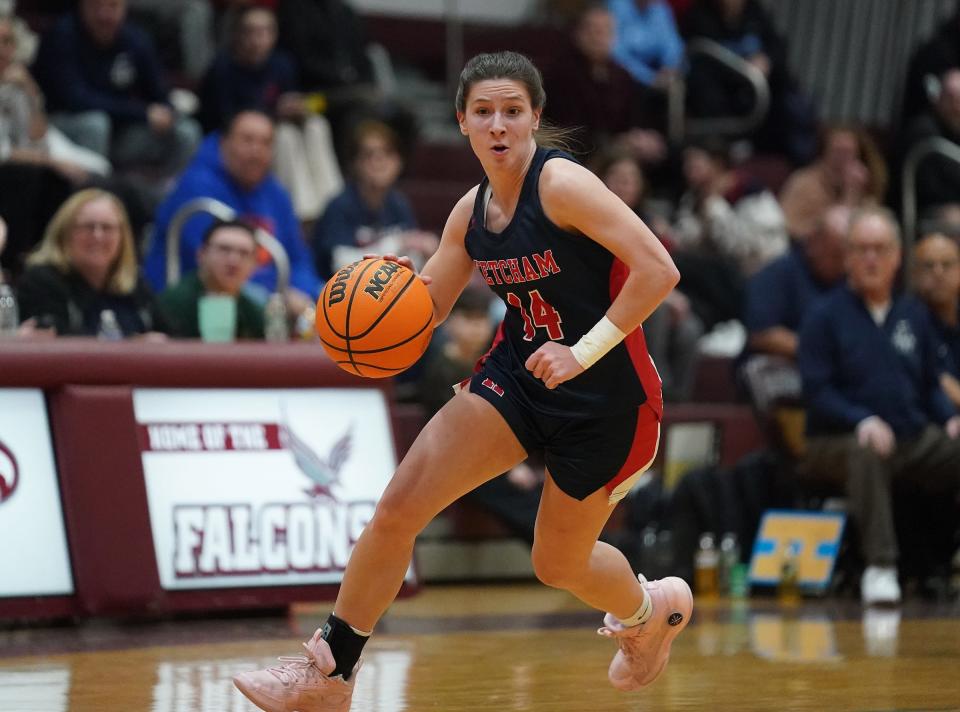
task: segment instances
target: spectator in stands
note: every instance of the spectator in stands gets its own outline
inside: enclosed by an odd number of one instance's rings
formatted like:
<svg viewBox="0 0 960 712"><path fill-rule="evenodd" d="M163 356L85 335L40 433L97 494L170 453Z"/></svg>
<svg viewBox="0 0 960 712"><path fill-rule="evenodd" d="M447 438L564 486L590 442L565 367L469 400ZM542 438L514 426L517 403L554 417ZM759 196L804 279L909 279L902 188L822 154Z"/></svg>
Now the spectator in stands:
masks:
<svg viewBox="0 0 960 712"><path fill-rule="evenodd" d="M865 208L852 217L846 244L847 284L816 304L800 329L798 359L807 407L807 466L811 475L845 482L849 513L858 528L866 567L860 585L864 604L899 603L901 596L897 570L898 548L893 519L892 484L909 481L928 492L955 496L960 488L960 417L940 385L936 333L923 304L892 292L901 257L899 228L891 214L883 208Z"/></svg>
<svg viewBox="0 0 960 712"><path fill-rule="evenodd" d="M124 207L115 195L96 189L87 189L72 195L54 215L38 248L27 260L28 268L19 280L18 291L21 320L34 319L39 326L55 328L57 335L96 335L111 326L117 327L124 337L166 331L166 323L157 309L155 298L139 274L132 231Z"/></svg>
<svg viewBox="0 0 960 712"><path fill-rule="evenodd" d="M960 68L960 43L957 39L957 35L960 30L960 6L955 12L938 27L931 38L916 48L911 56L904 86L902 121L904 125L909 124L913 118L927 111L936 97L940 79L949 69Z"/></svg>
<svg viewBox="0 0 960 712"><path fill-rule="evenodd" d="M673 236L678 251L717 256L735 264L744 278L749 276L786 251L788 243L784 217L776 198L762 185L745 180L730 168L729 149L724 142L713 140L692 143L684 150L683 163L687 190L680 200L675 218Z"/></svg>
<svg viewBox="0 0 960 712"><path fill-rule="evenodd" d="M794 241L787 252L751 277L747 284L744 324L748 332L748 348L750 352L780 356L792 360L796 357L798 333L803 319L815 302L841 283L844 277L844 242L849 225L850 209L842 205L834 205L823 213L816 228L803 242Z"/></svg>
<svg viewBox="0 0 960 712"><path fill-rule="evenodd" d="M214 133L205 139L191 164L179 178L172 192L157 210L154 235L145 258L146 275L155 289L166 287L166 236L172 219L179 209L195 198L206 197L220 201L237 212L238 217L263 228L277 238L286 251L290 261L290 288L285 296L289 312L298 314L313 306L320 290L320 282L313 267L313 259L305 243L288 194L269 170L273 159L274 123L268 115L252 110L244 110L230 120L222 134ZM196 215L184 224L180 237L180 273L196 269L196 253L202 242L202 236L212 219L210 215ZM262 264L254 274L247 287L248 295L265 302L267 293L276 290L276 268L271 264ZM259 284L259 295L250 292Z"/></svg>
<svg viewBox="0 0 960 712"><path fill-rule="evenodd" d="M310 111L304 96L300 93L294 60L284 51L276 48L277 28L275 15L270 9L251 5L238 10L229 49L219 53L204 79L200 92L203 122L207 129L219 128L227 118L244 109L253 108L273 116L278 123L276 127L274 168L278 179L290 193L298 217L305 222L318 218L329 199L342 189L343 182L336 156L329 124L326 118Z"/></svg>
<svg viewBox="0 0 960 712"><path fill-rule="evenodd" d="M36 324L36 319L32 317L22 322L18 328L16 334L19 337L31 337L35 335L50 336L55 336L55 333L49 329L37 329ZM7 243L8 230L5 221L0 216L0 256L1 258ZM9 276L0 266L0 284L7 282Z"/></svg>
<svg viewBox="0 0 960 712"><path fill-rule="evenodd" d="M249 4L237 10L227 48L217 53L200 86L201 122L206 131L218 130L227 119L244 109L258 109L279 119L290 111L297 119L304 113L303 100L297 90L297 74L294 59L283 50L276 48L277 29L275 15L268 9Z"/></svg>
<svg viewBox="0 0 960 712"><path fill-rule="evenodd" d="M960 409L960 245L954 240L939 233L929 233L916 244L914 264L914 283L917 294L928 306L933 324L942 342L939 350L942 386L956 408Z"/></svg>
<svg viewBox="0 0 960 712"><path fill-rule="evenodd" d="M784 154L795 163L804 163L812 157L814 145L814 119L812 105L799 91L787 69L785 43L776 31L768 14L761 3L756 0L699 0L692 5L685 22L685 36L690 40L701 38L716 42L757 69L766 79L770 92L770 107L763 124L748 137L761 152ZM687 107L692 115L700 117L746 116L753 108L755 93L751 85L741 77L711 58L698 55L691 58L687 81Z"/></svg>
<svg viewBox="0 0 960 712"><path fill-rule="evenodd" d="M415 217L405 196L395 187L403 166L396 134L385 124L375 121L365 121L355 128L350 160L351 169L349 181L343 192L332 200L316 226L312 243L319 273L326 278L343 265L360 258L365 253L409 255L419 266L436 250L439 243L437 236L417 229Z"/></svg>
<svg viewBox="0 0 960 712"><path fill-rule="evenodd" d="M910 149L926 139L939 137L960 145L960 67L947 70L941 77L939 93L932 107L919 115L909 124L901 144L901 165ZM960 166L951 159L935 154L925 158L918 166L916 176L916 191L917 205L921 210L956 202L960 193Z"/></svg>
<svg viewBox="0 0 960 712"><path fill-rule="evenodd" d="M201 298L207 295L228 295L236 300L236 322L234 334L236 339L264 339L264 309L242 292L243 288L256 266L257 244L254 230L245 222L215 220L205 232L197 256L198 269L161 293L158 298L161 310L170 325L169 335L182 338L201 338L199 313Z"/></svg>
<svg viewBox="0 0 960 712"><path fill-rule="evenodd" d="M154 36L154 45L161 48L162 58L171 57L166 63L170 70L181 73L188 82L198 82L212 59L214 51L213 9L209 0L128 0L131 13Z"/></svg>
<svg viewBox="0 0 960 712"><path fill-rule="evenodd" d="M440 344L433 343L426 356L423 370L418 385L418 399L432 417L455 393L453 387L474 372L475 365L489 348L493 330L490 315L491 293L485 286L468 286L462 293L442 327ZM505 474L486 483L467 495L466 499L488 511L517 535L532 545L543 477L543 467L526 461Z"/></svg>
<svg viewBox="0 0 960 712"><path fill-rule="evenodd" d="M824 127L821 132L817 159L811 165L797 170L789 177L780 194L780 201L785 215L790 236L799 240L805 239L821 221L824 213L831 205L840 204L855 208L881 204L887 190L887 171L884 161L872 139L861 128L837 124Z"/></svg>
<svg viewBox="0 0 960 712"><path fill-rule="evenodd" d="M178 115L168 101L168 89L153 47L145 35L126 20L126 0L80 0L77 11L64 16L43 36L36 65L39 81L46 94L53 123L73 140L103 156L109 156L117 168L148 168L163 177L172 175L186 164L200 139L200 128L194 120Z"/></svg>
<svg viewBox="0 0 960 712"><path fill-rule="evenodd" d="M616 27L616 39L613 51L615 60L632 75L635 80L646 86L664 89L676 78L683 58L684 44L678 32L670 5L664 0L608 0L608 5L615 19Z"/></svg>
<svg viewBox="0 0 960 712"><path fill-rule="evenodd" d="M73 183L82 183L90 173L105 175L110 174L110 164L100 155L75 145L54 127L49 126L44 108L45 100L43 93L28 69L29 57L21 49L29 31L20 19L12 16L0 16L0 160L48 166Z"/></svg>
<svg viewBox="0 0 960 712"><path fill-rule="evenodd" d="M704 333L703 324L691 307L690 300L676 287L642 325L647 347L656 364L662 380L664 399L674 401L684 401L690 398L696 373L699 339ZM591 167L609 189L637 213L653 230L669 250L669 223L645 210L644 196L646 185L642 169L637 159L629 152L614 149L601 153Z"/></svg>
<svg viewBox="0 0 960 712"><path fill-rule="evenodd" d="M615 62L612 52L615 34L614 17L601 0L593 0L582 10L574 24L570 45L564 48L545 73L545 86L551 99L546 115L551 122L561 126L579 128L585 151L591 154L607 145L621 142L629 147L645 165L661 163L666 156L666 142L663 135L654 128L656 120L651 109L651 92Z"/></svg>
<svg viewBox="0 0 960 712"><path fill-rule="evenodd" d="M359 17L349 4L340 0L280 0L278 10L281 44L296 57L299 62L303 85L312 91L321 91L327 94L330 100L336 102L338 94L350 95L360 91L369 91L373 83L373 68L366 54L366 38Z"/></svg>

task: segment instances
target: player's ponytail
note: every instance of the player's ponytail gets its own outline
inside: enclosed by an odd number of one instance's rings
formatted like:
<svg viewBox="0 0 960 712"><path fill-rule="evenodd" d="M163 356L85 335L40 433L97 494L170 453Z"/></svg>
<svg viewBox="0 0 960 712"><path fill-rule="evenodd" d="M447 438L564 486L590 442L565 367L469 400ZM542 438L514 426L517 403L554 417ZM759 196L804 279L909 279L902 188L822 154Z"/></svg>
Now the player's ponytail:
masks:
<svg viewBox="0 0 960 712"><path fill-rule="evenodd" d="M473 85L481 81L495 79L507 79L516 81L526 86L533 110L542 110L547 102L541 73L529 58L519 53L511 51L500 52L479 54L468 61L461 72L455 102L456 110L462 113L465 109L466 99ZM574 130L550 125L541 120L540 127L535 133L535 138L538 145L548 148L555 148L570 152L575 152Z"/></svg>

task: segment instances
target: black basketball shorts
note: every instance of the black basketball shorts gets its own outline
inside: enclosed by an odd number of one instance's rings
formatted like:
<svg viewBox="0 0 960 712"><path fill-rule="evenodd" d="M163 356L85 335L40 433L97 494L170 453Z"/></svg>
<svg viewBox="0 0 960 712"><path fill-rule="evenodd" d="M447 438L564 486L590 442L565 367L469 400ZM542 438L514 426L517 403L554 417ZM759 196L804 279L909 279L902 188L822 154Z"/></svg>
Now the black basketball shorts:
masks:
<svg viewBox="0 0 960 712"><path fill-rule="evenodd" d="M542 452L547 469L558 487L569 496L582 500L603 487L608 493L611 504L623 498L655 458L660 438L660 420L654 409L646 403L631 411L587 417L557 417L537 411L514 391L517 387L514 381L488 362L463 385L493 405L508 424L527 453Z"/></svg>

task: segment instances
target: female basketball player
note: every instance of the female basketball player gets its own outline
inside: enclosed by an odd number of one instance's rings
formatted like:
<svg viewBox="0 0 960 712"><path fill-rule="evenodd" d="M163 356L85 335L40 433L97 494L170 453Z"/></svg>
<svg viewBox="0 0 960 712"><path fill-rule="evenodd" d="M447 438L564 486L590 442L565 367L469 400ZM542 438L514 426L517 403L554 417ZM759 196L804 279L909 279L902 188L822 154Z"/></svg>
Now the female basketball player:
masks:
<svg viewBox="0 0 960 712"><path fill-rule="evenodd" d="M462 71L456 102L458 124L484 168L486 178L459 201L447 221L438 250L422 270L441 323L476 269L509 308L493 347L469 382L424 428L399 467L352 553L331 618L304 646L309 655L268 670L238 675L234 682L245 695L267 712L348 710L362 646L400 588L412 556L415 538L437 513L470 490L523 461L530 449L543 450L548 473L537 519L532 558L537 577L549 586L565 589L606 614L600 633L617 640L620 648L610 666L609 679L618 689L634 690L653 682L666 664L672 640L688 622L693 606L689 587L678 577L652 582L635 576L623 554L597 539L612 510L656 455L662 406L659 377L647 353L640 326L678 281L678 271L656 237L601 181L562 152L536 145L545 96L538 70L522 55L505 52L475 56Z"/></svg>

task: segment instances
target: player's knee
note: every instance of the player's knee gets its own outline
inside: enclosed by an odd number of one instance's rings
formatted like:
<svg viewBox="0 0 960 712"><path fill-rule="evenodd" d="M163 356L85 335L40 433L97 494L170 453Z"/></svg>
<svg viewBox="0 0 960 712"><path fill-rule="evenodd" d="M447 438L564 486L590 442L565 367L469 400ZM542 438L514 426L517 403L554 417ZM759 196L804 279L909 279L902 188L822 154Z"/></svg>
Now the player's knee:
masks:
<svg viewBox="0 0 960 712"><path fill-rule="evenodd" d="M535 544L532 553L532 563L535 574L540 582L551 587L561 589L570 589L582 568L568 557L554 552L546 551Z"/></svg>
<svg viewBox="0 0 960 712"><path fill-rule="evenodd" d="M429 521L424 519L412 506L409 498L385 496L378 504L372 519L367 526L373 527L376 532L383 536L387 536L397 540L412 539L416 537Z"/></svg>

